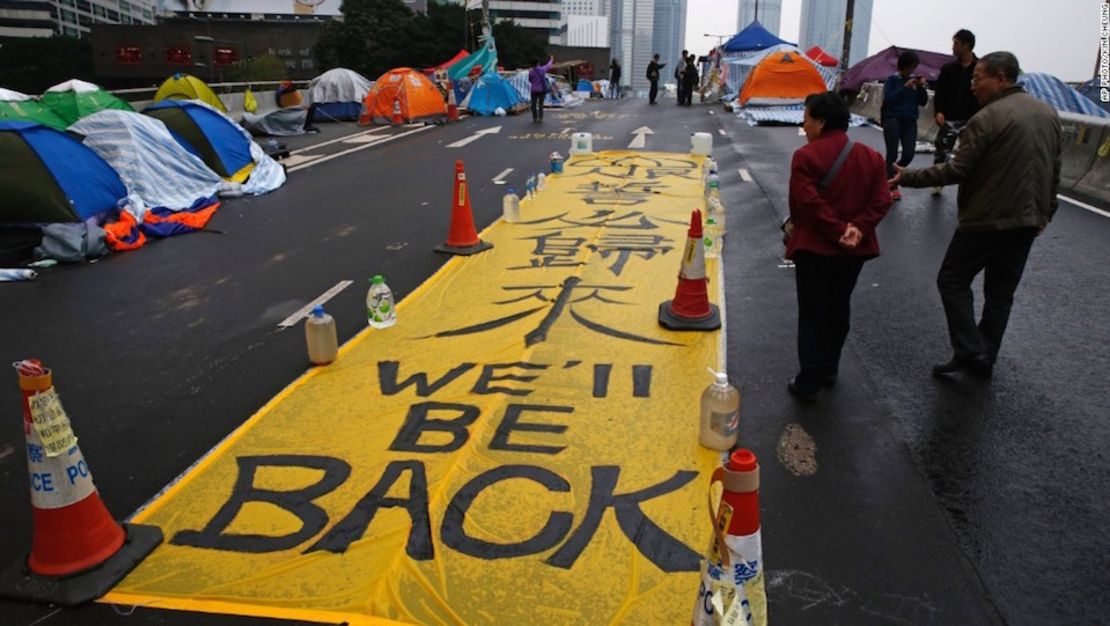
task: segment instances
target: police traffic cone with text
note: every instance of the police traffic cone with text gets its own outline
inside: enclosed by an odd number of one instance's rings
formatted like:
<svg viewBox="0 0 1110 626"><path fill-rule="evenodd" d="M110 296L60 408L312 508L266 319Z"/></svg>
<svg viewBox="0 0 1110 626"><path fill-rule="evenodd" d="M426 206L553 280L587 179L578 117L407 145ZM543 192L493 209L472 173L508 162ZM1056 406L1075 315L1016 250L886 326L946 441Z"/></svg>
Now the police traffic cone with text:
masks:
<svg viewBox="0 0 1110 626"><path fill-rule="evenodd" d="M69 606L95 599L105 594L163 541L159 527L133 524L120 525L111 517L97 491L70 424L52 384L52 372L35 359L16 362L23 399L23 422L28 460L33 527L32 547L28 558L0 573L0 597Z"/></svg>
<svg viewBox="0 0 1110 626"><path fill-rule="evenodd" d="M709 493L709 510L714 536L702 566L701 582L691 622L692 626L742 625L767 626L767 604L764 581L759 504L759 467L755 455L748 449L736 449L724 465L716 469L711 478ZM714 486L719 482L722 488L719 506L714 507Z"/></svg>
<svg viewBox="0 0 1110 626"><path fill-rule="evenodd" d="M454 87L448 86L447 108L448 122L459 121L459 116Z"/></svg>
<svg viewBox="0 0 1110 626"><path fill-rule="evenodd" d="M683 254L676 292L673 300L664 301L659 307L659 325L672 330L714 330L721 327L719 308L709 302L707 290L708 280L706 276L701 215L698 210L692 211L687 243Z"/></svg>
<svg viewBox="0 0 1110 626"><path fill-rule="evenodd" d="M457 160L455 166L455 177L450 230L446 242L434 248L435 252L468 256L492 248L494 244L479 240L475 227L471 205L469 199L465 172L462 160Z"/></svg>
<svg viewBox="0 0 1110 626"><path fill-rule="evenodd" d="M399 99L395 99L393 105L391 124L395 126L400 126L404 124L404 120L403 118L400 104Z"/></svg>

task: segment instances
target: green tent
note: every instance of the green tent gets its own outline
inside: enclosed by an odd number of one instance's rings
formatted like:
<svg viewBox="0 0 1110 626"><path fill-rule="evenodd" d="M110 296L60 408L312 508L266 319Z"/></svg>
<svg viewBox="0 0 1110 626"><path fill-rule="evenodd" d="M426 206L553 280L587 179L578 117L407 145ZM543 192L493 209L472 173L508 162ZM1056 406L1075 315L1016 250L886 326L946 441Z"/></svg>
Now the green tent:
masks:
<svg viewBox="0 0 1110 626"><path fill-rule="evenodd" d="M115 109L134 112L134 110L128 103L109 93L94 84L74 79L51 87L41 96L42 102L47 105L68 125L90 114L107 109Z"/></svg>
<svg viewBox="0 0 1110 626"><path fill-rule="evenodd" d="M0 120L13 120L35 122L59 130L66 130L67 123L63 120L46 105L31 96L7 89L0 88Z"/></svg>

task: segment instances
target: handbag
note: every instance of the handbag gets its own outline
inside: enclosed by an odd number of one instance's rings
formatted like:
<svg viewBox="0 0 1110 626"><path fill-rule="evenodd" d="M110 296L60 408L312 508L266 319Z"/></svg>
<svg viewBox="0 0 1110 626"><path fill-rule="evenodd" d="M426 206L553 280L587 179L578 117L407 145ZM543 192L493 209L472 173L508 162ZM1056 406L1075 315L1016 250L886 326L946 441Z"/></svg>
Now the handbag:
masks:
<svg viewBox="0 0 1110 626"><path fill-rule="evenodd" d="M849 138L830 168L818 183L818 188L821 192L829 186L841 169L855 142ZM783 244L787 245L795 226L790 216L787 216L780 227L783 233Z"/></svg>

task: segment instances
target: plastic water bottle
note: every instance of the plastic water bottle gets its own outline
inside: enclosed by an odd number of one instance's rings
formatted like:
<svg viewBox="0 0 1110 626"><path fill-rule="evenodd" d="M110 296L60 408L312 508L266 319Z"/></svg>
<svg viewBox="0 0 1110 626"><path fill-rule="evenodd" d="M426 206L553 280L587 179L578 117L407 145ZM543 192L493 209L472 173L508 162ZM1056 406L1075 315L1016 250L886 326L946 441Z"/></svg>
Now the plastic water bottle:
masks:
<svg viewBox="0 0 1110 626"><path fill-rule="evenodd" d="M705 248L705 258L719 258L723 242L721 229L715 218L710 216L706 218L706 223L703 236L703 244Z"/></svg>
<svg viewBox="0 0 1110 626"><path fill-rule="evenodd" d="M715 167L711 167L708 177L706 193L707 197L719 197L719 176Z"/></svg>
<svg viewBox="0 0 1110 626"><path fill-rule="evenodd" d="M550 169L552 174L561 173L563 172L563 158L557 150L550 155Z"/></svg>
<svg viewBox="0 0 1110 626"><path fill-rule="evenodd" d="M537 183L537 190L541 191L545 189L545 185L546 175L542 172L538 174L536 181Z"/></svg>
<svg viewBox="0 0 1110 626"><path fill-rule="evenodd" d="M723 372L716 372L710 369L716 380L705 389L701 397L701 410L699 440L702 446L717 450L728 450L737 443L739 425L740 392L729 384L727 374Z"/></svg>
<svg viewBox="0 0 1110 626"><path fill-rule="evenodd" d="M520 199L514 188L509 188L507 193L503 196L503 218L506 223L516 223L520 221Z"/></svg>
<svg viewBox="0 0 1110 626"><path fill-rule="evenodd" d="M706 209L707 215L719 219L723 224L724 208L719 198L711 195L707 199Z"/></svg>
<svg viewBox="0 0 1110 626"><path fill-rule="evenodd" d="M338 348L336 326L334 319L324 311L323 306L317 305L305 321L305 332L308 356L309 360L316 365L323 365L333 362L337 357Z"/></svg>
<svg viewBox="0 0 1110 626"><path fill-rule="evenodd" d="M393 295L390 289L386 284L382 275L375 275L370 281L371 285L368 292L366 301L368 321L369 325L375 328L387 328L392 326L397 322Z"/></svg>
<svg viewBox="0 0 1110 626"><path fill-rule="evenodd" d="M529 199L533 198L535 194L536 180L535 176L529 176L526 180L526 194Z"/></svg>

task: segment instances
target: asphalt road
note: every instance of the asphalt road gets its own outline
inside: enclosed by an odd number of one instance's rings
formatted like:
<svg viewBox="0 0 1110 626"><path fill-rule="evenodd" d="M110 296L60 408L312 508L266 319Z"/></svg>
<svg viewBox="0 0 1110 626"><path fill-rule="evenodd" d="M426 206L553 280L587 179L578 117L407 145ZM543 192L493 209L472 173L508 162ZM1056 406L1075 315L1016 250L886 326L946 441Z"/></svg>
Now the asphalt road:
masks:
<svg viewBox="0 0 1110 626"><path fill-rule="evenodd" d="M763 462L763 532L771 617L774 623L1098 623L1110 610L1108 468L1108 332L1107 218L1067 205L1033 249L993 380L932 380L929 365L948 359L946 331L933 279L955 223L954 189L935 199L926 191L907 191L879 229L884 256L867 264L855 295L854 321L837 387L815 407L797 405L784 390L794 370L796 317L792 271L782 263L777 226L785 212L789 156L804 141L795 128L750 128L716 108L632 101L595 103L567 112L549 110L542 126L527 117L470 118L449 127L376 131L384 143L321 143L366 131L349 125L321 125L325 132L288 141L301 157L285 187L267 196L228 201L205 232L154 243L139 251L42 273L38 281L3 285L0 296L0 359L41 358L51 368L105 503L119 517L130 515L306 369L301 328L279 329L277 323L341 280L356 281L328 303L343 341L363 327L365 278L381 272L401 299L447 260L431 251L445 236L454 160L465 159L479 229L499 217L504 186L492 182L498 175L519 188L527 174L545 171L550 151L568 152L570 131L593 132L595 149L624 149L639 126L650 126L646 150L687 151L690 132L713 132L730 232L725 247L729 375L744 395L741 433ZM0 428L1 565L18 561L30 546L30 512L15 376L0 392L10 417ZM67 611L3 602L0 614L12 624L270 623L266 620L186 614L95 605ZM816 445L817 472L798 477L776 458L786 428L805 430ZM502 128L459 149L447 145L496 126ZM881 136L865 127L852 135L877 147Z"/></svg>

